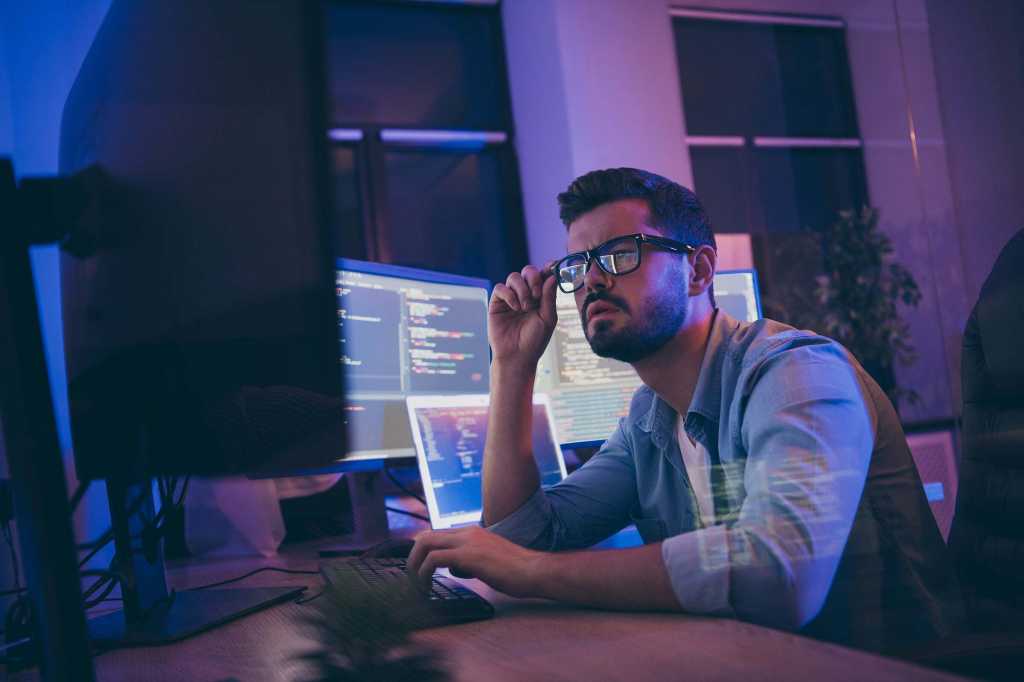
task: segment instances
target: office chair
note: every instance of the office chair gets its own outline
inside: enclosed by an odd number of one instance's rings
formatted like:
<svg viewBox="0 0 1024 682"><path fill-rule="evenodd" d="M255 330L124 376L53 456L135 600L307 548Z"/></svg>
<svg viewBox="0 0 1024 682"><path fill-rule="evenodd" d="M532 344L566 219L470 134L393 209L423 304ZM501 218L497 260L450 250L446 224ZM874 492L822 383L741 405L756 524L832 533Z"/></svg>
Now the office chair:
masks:
<svg viewBox="0 0 1024 682"><path fill-rule="evenodd" d="M964 332L962 358L963 442L958 500L949 543L963 589L967 619L966 633L942 640L909 657L917 662L984 679L1019 679L1024 666L1024 230L1019 231L1002 250L982 289Z"/></svg>

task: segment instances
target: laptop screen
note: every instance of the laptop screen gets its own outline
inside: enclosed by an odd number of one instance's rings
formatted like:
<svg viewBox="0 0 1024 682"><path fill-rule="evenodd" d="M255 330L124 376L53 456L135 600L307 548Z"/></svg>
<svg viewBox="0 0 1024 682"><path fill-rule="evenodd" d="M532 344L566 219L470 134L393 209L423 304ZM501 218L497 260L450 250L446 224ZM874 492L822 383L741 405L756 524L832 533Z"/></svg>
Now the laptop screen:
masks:
<svg viewBox="0 0 1024 682"><path fill-rule="evenodd" d="M409 396L407 403L417 454L418 463L432 526L436 529L480 522L482 510L482 461L487 429L489 395L450 396ZM532 428L533 453L537 462L542 486L554 485L566 476L565 464L555 433L547 396L539 394L534 396Z"/></svg>

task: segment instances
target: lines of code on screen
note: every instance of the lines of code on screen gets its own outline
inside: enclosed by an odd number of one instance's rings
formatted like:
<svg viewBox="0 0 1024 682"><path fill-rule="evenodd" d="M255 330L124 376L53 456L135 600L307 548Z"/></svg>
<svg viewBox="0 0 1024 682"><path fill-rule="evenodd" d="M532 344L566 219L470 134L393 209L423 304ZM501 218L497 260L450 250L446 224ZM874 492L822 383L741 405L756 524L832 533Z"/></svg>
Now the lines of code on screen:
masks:
<svg viewBox="0 0 1024 682"><path fill-rule="evenodd" d="M631 397L641 381L630 365L594 354L584 334L574 296L559 291L556 300L558 322L550 343L539 365L536 391L552 395L552 407L559 435L563 443L602 441L614 430L619 418L626 415Z"/></svg>
<svg viewBox="0 0 1024 682"><path fill-rule="evenodd" d="M489 349L486 333L487 290L480 287L424 281L344 270L337 271L338 318L340 329L340 359L346 382L350 451L347 456L410 456L415 453L404 402L407 395L430 394L486 393L489 389Z"/></svg>

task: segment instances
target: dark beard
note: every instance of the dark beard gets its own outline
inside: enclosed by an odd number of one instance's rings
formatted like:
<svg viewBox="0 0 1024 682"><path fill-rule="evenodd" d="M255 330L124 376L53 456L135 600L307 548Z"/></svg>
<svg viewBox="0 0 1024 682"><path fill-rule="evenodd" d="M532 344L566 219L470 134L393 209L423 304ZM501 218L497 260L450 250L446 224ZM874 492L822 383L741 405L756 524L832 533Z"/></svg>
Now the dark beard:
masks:
<svg viewBox="0 0 1024 682"><path fill-rule="evenodd" d="M612 321L603 320L597 323L595 333L591 335L588 329L589 325L584 321L584 334L596 355L621 361L627 363L634 363L647 357L660 349L675 335L685 322L688 311L688 302L684 294L680 293L675 297L666 295L649 297L644 301L635 326L612 331ZM611 297L601 297L616 303ZM625 309L623 305L618 306Z"/></svg>

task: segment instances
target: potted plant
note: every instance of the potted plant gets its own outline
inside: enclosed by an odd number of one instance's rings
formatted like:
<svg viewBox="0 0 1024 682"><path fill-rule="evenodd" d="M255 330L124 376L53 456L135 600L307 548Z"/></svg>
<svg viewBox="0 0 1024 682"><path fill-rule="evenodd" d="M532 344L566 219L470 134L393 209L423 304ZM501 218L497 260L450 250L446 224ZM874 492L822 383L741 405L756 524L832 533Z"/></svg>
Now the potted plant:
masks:
<svg viewBox="0 0 1024 682"><path fill-rule="evenodd" d="M917 403L918 394L897 384L894 371L895 363L911 365L917 357L910 335L909 325L900 316L899 304L916 308L922 296L913 275L905 266L892 260L893 246L890 238L878 229L879 211L866 205L859 211L840 211L838 220L821 231L823 272L816 279L815 298L818 306L819 332L838 341L848 348L885 391L897 410L902 402Z"/></svg>

